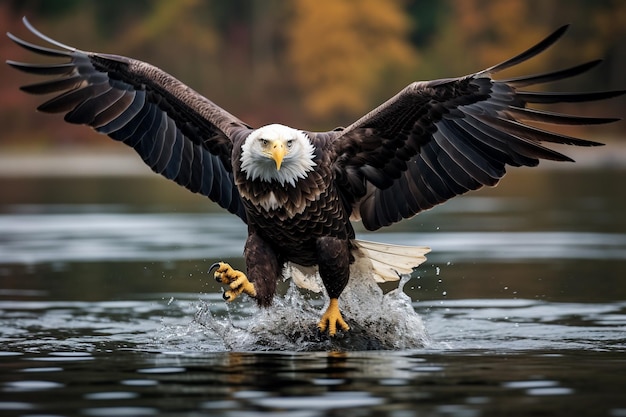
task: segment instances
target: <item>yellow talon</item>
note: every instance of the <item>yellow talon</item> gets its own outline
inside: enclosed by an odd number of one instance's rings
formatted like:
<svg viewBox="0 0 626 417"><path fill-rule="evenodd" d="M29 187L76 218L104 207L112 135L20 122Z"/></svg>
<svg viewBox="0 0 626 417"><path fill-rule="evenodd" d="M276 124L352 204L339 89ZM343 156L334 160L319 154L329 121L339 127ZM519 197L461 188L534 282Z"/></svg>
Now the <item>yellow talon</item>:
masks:
<svg viewBox="0 0 626 417"><path fill-rule="evenodd" d="M251 283L243 272L233 269L228 263L220 262L212 265L209 271L216 267L218 267L214 274L215 279L220 283L228 285L230 289L224 292L224 299L227 301L232 301L242 293L244 293L252 297L256 297L256 290L253 283Z"/></svg>
<svg viewBox="0 0 626 417"><path fill-rule="evenodd" d="M318 325L318 329L323 332L328 329L329 336L334 336L337 331L337 326L339 326L342 330L347 331L351 328L349 326L345 321L342 316L340 311L337 298L331 298L330 303L327 309L323 315Z"/></svg>

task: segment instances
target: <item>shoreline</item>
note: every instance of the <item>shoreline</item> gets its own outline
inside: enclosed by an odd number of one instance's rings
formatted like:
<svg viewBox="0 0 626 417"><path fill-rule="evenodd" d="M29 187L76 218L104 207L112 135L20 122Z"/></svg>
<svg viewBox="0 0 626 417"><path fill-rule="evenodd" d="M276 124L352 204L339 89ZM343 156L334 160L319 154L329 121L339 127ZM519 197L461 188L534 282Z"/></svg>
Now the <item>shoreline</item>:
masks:
<svg viewBox="0 0 626 417"><path fill-rule="evenodd" d="M35 177L39 176L60 177L83 176L108 176L112 177L143 176L156 175L130 148L127 152L113 151L101 148L83 148L66 151L62 149L56 149L45 153L40 151L4 150L0 149L0 177ZM611 141L607 146L589 148L577 147L554 147L557 151L561 151L576 161L575 163L561 162L542 160L536 169L621 169L626 168L626 144L619 144Z"/></svg>

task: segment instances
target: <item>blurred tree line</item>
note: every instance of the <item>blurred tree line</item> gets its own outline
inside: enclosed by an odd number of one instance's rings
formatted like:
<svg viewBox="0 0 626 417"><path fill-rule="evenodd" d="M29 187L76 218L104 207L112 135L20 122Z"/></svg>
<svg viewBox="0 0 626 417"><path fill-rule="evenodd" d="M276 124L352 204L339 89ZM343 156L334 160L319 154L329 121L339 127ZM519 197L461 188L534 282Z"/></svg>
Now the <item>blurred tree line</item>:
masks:
<svg viewBox="0 0 626 417"><path fill-rule="evenodd" d="M245 121L255 126L277 122L312 130L330 129L337 125L346 125L385 100L412 81L464 75L497 63L528 47L564 23L574 23L567 36L547 54L521 67L525 73L563 67L599 57L606 57L604 65L592 74L561 83L561 89L605 89L626 88L626 2L619 0L452 0L430 1L408 0L294 0L290 1L270 0L118 0L96 1L72 0L2 0L0 4L0 21L4 29L28 40L34 40L19 21L24 14L40 30L53 38L77 48L125 55L147 61L164 69ZM5 67L0 70L0 122L4 128L0 144L14 146L93 142L95 135L84 129L65 125L59 116L33 116L33 108L42 100L22 94L16 86L39 80ZM624 112L624 99L571 108L575 112L621 116ZM17 47L6 38L0 44L3 59L33 61L33 55ZM614 128L624 130L623 123Z"/></svg>

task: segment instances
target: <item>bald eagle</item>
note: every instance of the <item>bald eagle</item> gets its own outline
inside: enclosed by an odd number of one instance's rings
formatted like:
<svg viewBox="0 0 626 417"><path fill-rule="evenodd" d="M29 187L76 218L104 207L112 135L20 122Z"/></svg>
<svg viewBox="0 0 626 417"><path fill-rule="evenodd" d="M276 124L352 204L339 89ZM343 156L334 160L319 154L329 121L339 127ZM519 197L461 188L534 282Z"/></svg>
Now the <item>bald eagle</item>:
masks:
<svg viewBox="0 0 626 417"><path fill-rule="evenodd" d="M601 143L567 136L537 127L537 123L574 125L607 123L620 119L580 117L531 108L527 105L591 101L619 96L623 91L559 93L525 91L524 87L563 79L581 74L599 64L599 60L556 71L495 81L492 75L530 59L556 42L568 28L563 26L536 45L507 61L467 76L412 83L383 104L346 127L326 132L311 132L276 124L255 129L157 67L131 58L79 50L46 37L23 18L24 26L50 46L40 46L8 34L18 45L38 54L65 59L60 63L36 64L6 61L11 66L28 73L58 77L21 88L31 94L57 94L37 108L45 113L64 113L66 122L86 125L134 148L146 164L155 172L196 193L201 193L245 222L249 231L244 251L247 272L236 271L223 261L213 265L215 279L229 287L223 298L230 300L245 292L262 306L271 305L277 282L287 268L301 285L311 285L306 276L318 273L330 299L317 327L331 336L350 327L341 315L338 300L353 270L368 270L376 280L392 280L424 261L427 247L405 247L357 240L351 222L360 220L365 228L372 231L410 217L468 191L497 184L504 174L506 166L536 166L540 159L571 161L569 157L544 146L543 142L592 147Z"/></svg>

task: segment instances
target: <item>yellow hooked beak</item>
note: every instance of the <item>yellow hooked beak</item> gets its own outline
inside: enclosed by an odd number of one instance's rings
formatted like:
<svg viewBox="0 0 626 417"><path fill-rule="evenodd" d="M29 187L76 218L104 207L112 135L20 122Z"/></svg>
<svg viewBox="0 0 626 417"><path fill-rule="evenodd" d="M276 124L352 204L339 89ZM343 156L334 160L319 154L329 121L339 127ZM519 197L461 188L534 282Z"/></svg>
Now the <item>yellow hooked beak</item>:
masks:
<svg viewBox="0 0 626 417"><path fill-rule="evenodd" d="M271 153L271 158L275 161L277 170L280 170L282 162L286 152L285 146L283 142L277 140L270 143Z"/></svg>

